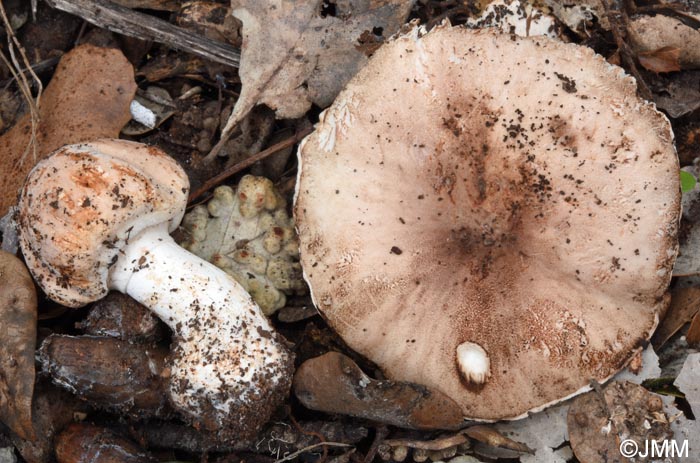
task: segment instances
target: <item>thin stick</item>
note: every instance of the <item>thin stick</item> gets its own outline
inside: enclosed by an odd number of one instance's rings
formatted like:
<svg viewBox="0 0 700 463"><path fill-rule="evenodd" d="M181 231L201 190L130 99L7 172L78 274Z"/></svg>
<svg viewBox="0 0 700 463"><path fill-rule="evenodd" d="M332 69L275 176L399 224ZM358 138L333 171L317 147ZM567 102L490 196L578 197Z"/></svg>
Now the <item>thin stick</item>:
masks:
<svg viewBox="0 0 700 463"><path fill-rule="evenodd" d="M198 198L204 193L210 189L218 185L228 178L275 153L281 150L294 145L307 135L312 132L313 128L307 128L298 132L290 138L277 143L258 153L234 165L208 180L200 187L192 192L189 197L188 203L191 203Z"/></svg>
<svg viewBox="0 0 700 463"><path fill-rule="evenodd" d="M371 463L374 459L376 455L380 445L382 443L389 433L388 429L384 424L376 428L375 435L372 443L362 463Z"/></svg>
<svg viewBox="0 0 700 463"><path fill-rule="evenodd" d="M33 160L36 161L37 149L37 142L36 137L39 121L39 106L43 85L34 72L21 44L16 37L6 14L2 0L0 0L0 12L8 40L8 49L12 63L11 65L3 53L2 60L10 69L13 77L17 79L18 86L27 102L30 111L31 133L29 142L18 162L23 163L31 149L33 156ZM22 68L15 55L15 47L19 52L21 57L30 74L35 81L38 89L36 98L32 98L31 88Z"/></svg>
<svg viewBox="0 0 700 463"><path fill-rule="evenodd" d="M308 446L290 454L282 458L275 461L274 463L280 463L291 460L295 458L301 454L314 449L321 446L346 447L352 447L352 445L338 442L321 442Z"/></svg>
<svg viewBox="0 0 700 463"><path fill-rule="evenodd" d="M57 56L50 58L48 58L32 65L31 68L36 73L41 72L50 68L56 65L60 60L62 56ZM5 88L17 79L14 76L0 82L0 86ZM20 72L23 73L28 72L27 68L23 68Z"/></svg>
<svg viewBox="0 0 700 463"><path fill-rule="evenodd" d="M178 50L189 52L209 60L236 68L240 65L240 50L223 43L208 39L153 16L140 13L106 0L46 0L48 4L55 8L77 16L92 24L120 34L145 40L152 40Z"/></svg>

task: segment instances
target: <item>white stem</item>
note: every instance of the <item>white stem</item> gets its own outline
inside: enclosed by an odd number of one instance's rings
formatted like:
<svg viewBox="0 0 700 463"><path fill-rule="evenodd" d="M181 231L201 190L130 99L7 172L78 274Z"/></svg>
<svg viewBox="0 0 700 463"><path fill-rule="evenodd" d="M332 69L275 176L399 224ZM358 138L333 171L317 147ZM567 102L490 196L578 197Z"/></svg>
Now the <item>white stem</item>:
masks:
<svg viewBox="0 0 700 463"><path fill-rule="evenodd" d="M222 270L181 248L168 234L165 224L147 229L138 236L131 238L110 271L109 287L127 294L149 308L171 327L176 334L177 345L171 373L171 398L177 407L196 415L214 414L196 418L210 421L211 427L215 427L234 416L237 421L243 421L250 418L235 414L254 412L257 403L286 392L290 381L291 357L273 332L268 321L244 289Z"/></svg>

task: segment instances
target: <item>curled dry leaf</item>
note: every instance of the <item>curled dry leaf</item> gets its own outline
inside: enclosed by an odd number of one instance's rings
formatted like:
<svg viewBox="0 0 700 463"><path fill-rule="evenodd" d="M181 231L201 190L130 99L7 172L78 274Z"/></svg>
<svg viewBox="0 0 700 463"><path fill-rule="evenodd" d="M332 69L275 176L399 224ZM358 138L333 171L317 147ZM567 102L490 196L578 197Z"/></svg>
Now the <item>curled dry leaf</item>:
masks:
<svg viewBox="0 0 700 463"><path fill-rule="evenodd" d="M34 387L35 370L34 365L34 354L36 338L37 308L37 298L33 281L27 269L19 259L11 254L0 250L0 325L1 329L0 334L0 420L8 426L19 436L24 439L34 439L34 433L31 415L31 404Z"/></svg>
<svg viewBox="0 0 700 463"><path fill-rule="evenodd" d="M303 115L313 103L321 107L328 106L353 75L367 63L368 57L385 39L397 32L407 17L412 5L411 0L390 0L379 2L352 0L334 3L335 12L324 12L320 0L301 2L289 0L277 1L275 6L256 0L232 0L232 14L242 22L242 53L239 73L242 83L242 91L224 130L227 135L255 105L264 104L276 110L277 118L297 118Z"/></svg>
<svg viewBox="0 0 700 463"><path fill-rule="evenodd" d="M534 454L535 452L526 445L512 440L500 433L497 429L486 426L473 426L466 429L464 433L472 439L490 446L515 451L519 453L525 453Z"/></svg>
<svg viewBox="0 0 700 463"><path fill-rule="evenodd" d="M461 410L457 404L439 391L431 390L424 386L406 382L374 380L365 375L350 358L335 352L330 352L321 356L304 362L296 372L293 385L294 392L305 407L329 413L337 413L359 417L397 426L416 429L457 429L464 425Z"/></svg>
<svg viewBox="0 0 700 463"><path fill-rule="evenodd" d="M648 58L650 53L663 61L671 62L673 58L671 54L676 53L676 64L678 68L672 70L700 68L700 31L686 25L677 19L663 15L643 16L631 21L628 28L629 42L635 52L640 54L640 63L646 68L656 72L671 72L669 71L658 71L649 68L645 62Z"/></svg>
<svg viewBox="0 0 700 463"><path fill-rule="evenodd" d="M671 439L673 433L670 428L670 418L665 414L661 397L648 391L640 385L628 382L613 381L600 392L590 392L574 400L570 407L567 421L570 442L576 456L582 463L625 463L629 461L620 454L620 444L621 440L633 440L643 450L646 441L661 441ZM640 463L650 461L640 456L636 461Z"/></svg>
<svg viewBox="0 0 700 463"><path fill-rule="evenodd" d="M116 138L121 129L131 118L129 107L136 90L132 66L119 50L102 48L86 44L77 47L63 56L51 81L42 96L39 111L40 120L37 131L36 150L37 158L33 159L33 150L26 151L31 139L31 121L28 114L23 117L6 133L0 138L0 170L4 175L0 176L0 216L4 215L17 198L17 193L28 173L37 161L63 145L101 138Z"/></svg>
<svg viewBox="0 0 700 463"><path fill-rule="evenodd" d="M157 461L142 448L134 442L117 434L108 428L81 423L74 423L69 426L56 437L56 456L58 463L80 463L84 462L99 463L151 463Z"/></svg>
<svg viewBox="0 0 700 463"><path fill-rule="evenodd" d="M660 348L687 323L690 322L700 309L700 287L687 287L683 288L677 287L671 290L671 303L652 338L652 343L655 349Z"/></svg>
<svg viewBox="0 0 700 463"><path fill-rule="evenodd" d="M659 73L673 72L681 70L680 59L681 48L672 47L663 47L655 50L642 52L638 53L638 58L641 65L648 70Z"/></svg>
<svg viewBox="0 0 700 463"><path fill-rule="evenodd" d="M700 312L696 312L695 316L692 319L690 326L686 335L686 339L688 344L692 347L700 347Z"/></svg>
<svg viewBox="0 0 700 463"><path fill-rule="evenodd" d="M167 401L165 359L168 352L167 349L145 344L135 344L108 337L53 335L44 340L39 351L39 359L43 372L51 376L53 383L65 388L95 407L116 411L137 418L158 416L166 417L172 412Z"/></svg>

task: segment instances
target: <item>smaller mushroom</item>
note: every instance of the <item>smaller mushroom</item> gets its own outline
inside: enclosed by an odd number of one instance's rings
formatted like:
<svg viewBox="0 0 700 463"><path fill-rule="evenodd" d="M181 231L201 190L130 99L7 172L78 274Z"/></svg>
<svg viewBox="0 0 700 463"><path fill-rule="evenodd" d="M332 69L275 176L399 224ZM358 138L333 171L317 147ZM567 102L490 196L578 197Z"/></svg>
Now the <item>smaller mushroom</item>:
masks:
<svg viewBox="0 0 700 463"><path fill-rule="evenodd" d="M235 435L244 439L254 435L286 395L291 385L292 356L245 290L220 269L179 247L169 235L183 217L189 187L186 175L174 160L158 149L137 143L118 140L102 140L91 143L67 146L56 151L32 170L21 192L19 203L20 244L27 263L35 278L50 298L69 307L79 307L103 297L111 289L128 294L158 315L175 333L169 392L170 401L192 421L223 436Z"/></svg>

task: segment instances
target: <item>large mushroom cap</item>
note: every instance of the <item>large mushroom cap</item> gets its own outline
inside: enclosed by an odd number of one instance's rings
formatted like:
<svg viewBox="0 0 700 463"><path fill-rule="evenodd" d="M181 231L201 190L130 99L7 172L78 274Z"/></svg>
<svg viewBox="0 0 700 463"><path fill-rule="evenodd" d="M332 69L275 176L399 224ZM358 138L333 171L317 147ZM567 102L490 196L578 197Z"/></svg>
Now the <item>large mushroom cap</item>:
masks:
<svg viewBox="0 0 700 463"><path fill-rule="evenodd" d="M178 225L184 213L189 186L186 174L173 159L157 148L129 141L104 139L90 143L65 146L35 166L22 189L19 204L20 244L27 263L41 287L51 298L67 306L79 307L106 295L109 268L117 259L119 250L132 236L136 236L143 230L158 223L169 222L170 232Z"/></svg>
<svg viewBox="0 0 700 463"><path fill-rule="evenodd" d="M383 46L324 114L315 132L302 143L295 210L305 272L318 308L351 347L378 363L389 377L432 386L460 403L465 416L476 419L514 418L586 389L591 379L605 380L625 365L650 336L667 301L666 292L677 247L680 192L677 161L667 118L636 96L634 80L587 48L540 37L525 39L483 31L441 27L421 37L416 29Z"/></svg>

